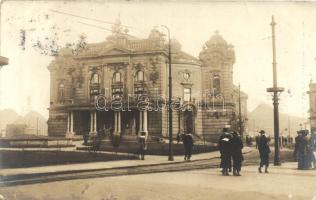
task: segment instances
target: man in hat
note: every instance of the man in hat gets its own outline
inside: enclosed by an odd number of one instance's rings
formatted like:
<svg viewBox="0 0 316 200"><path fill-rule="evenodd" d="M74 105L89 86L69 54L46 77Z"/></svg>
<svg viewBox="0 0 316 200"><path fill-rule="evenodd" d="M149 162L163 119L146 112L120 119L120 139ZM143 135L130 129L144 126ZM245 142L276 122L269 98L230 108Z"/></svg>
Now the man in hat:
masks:
<svg viewBox="0 0 316 200"><path fill-rule="evenodd" d="M233 135L232 142L232 149L233 167L233 175L236 176L241 176L240 174L242 162L243 161L243 157L242 153L243 143L239 134L235 131L233 131L232 134Z"/></svg>
<svg viewBox="0 0 316 200"><path fill-rule="evenodd" d="M185 153L185 155L184 160L189 161L190 161L190 159L192 154L192 150L194 143L193 136L190 132L188 133L187 133L184 135L183 142Z"/></svg>
<svg viewBox="0 0 316 200"><path fill-rule="evenodd" d="M141 132L141 133L138 139L139 145L139 159L143 160L145 159L145 155L147 148L147 139L146 132Z"/></svg>
<svg viewBox="0 0 316 200"><path fill-rule="evenodd" d="M268 143L268 139L265 134L265 132L266 131L262 130L258 133L260 133L260 136L258 140L258 148L260 156L260 165L258 169L259 173L262 173L261 167L265 166L265 173L268 173L269 159L269 155L271 151L270 150Z"/></svg>
<svg viewBox="0 0 316 200"><path fill-rule="evenodd" d="M228 171L231 166L232 147L232 135L229 133L228 128L223 128L223 132L219 139L218 146L221 156L221 161L222 175L227 176L229 175Z"/></svg>

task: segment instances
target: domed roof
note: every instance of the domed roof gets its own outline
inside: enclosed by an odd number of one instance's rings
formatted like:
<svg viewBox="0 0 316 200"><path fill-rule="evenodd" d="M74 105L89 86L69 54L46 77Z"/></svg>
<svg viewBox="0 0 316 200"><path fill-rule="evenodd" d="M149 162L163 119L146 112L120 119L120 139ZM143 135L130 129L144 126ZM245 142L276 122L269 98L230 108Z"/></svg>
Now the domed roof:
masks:
<svg viewBox="0 0 316 200"><path fill-rule="evenodd" d="M155 28L154 27L151 31L151 33L150 33L148 38L151 39L155 39L159 38L159 39L163 37L164 34L163 34L158 30Z"/></svg>
<svg viewBox="0 0 316 200"><path fill-rule="evenodd" d="M227 46L227 42L224 39L219 33L218 31L215 31L215 35L214 35L205 43L207 47L217 46L218 45Z"/></svg>
<svg viewBox="0 0 316 200"><path fill-rule="evenodd" d="M171 47L172 51L181 51L181 47L182 47L179 41L175 39L171 39Z"/></svg>

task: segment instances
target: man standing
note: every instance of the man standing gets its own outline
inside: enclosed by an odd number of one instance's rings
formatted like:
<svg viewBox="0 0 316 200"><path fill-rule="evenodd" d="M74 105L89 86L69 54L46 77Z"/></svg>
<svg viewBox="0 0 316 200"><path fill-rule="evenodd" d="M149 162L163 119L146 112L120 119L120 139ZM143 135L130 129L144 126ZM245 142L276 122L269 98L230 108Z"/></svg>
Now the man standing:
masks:
<svg viewBox="0 0 316 200"><path fill-rule="evenodd" d="M145 159L145 155L147 148L147 141L146 134L145 132L141 132L141 134L138 139L139 141L139 159L143 160Z"/></svg>
<svg viewBox="0 0 316 200"><path fill-rule="evenodd" d="M316 161L314 151L315 153L316 147L316 132L314 131L313 130L311 135L310 142L310 154L311 160L310 158L311 162L311 168L316 168Z"/></svg>
<svg viewBox="0 0 316 200"><path fill-rule="evenodd" d="M271 151L270 150L268 143L268 139L265 134L265 131L263 130L262 129L259 133L261 134L258 140L258 148L260 156L260 165L258 169L260 174L261 173L262 173L261 167L265 166L265 173L268 173L269 159L269 155ZM277 142L279 141L274 141Z"/></svg>
<svg viewBox="0 0 316 200"><path fill-rule="evenodd" d="M191 133L187 133L184 135L183 142L185 153L184 161L185 160L190 161L190 160L192 153L193 143L194 145L193 137Z"/></svg>
<svg viewBox="0 0 316 200"><path fill-rule="evenodd" d="M242 141L240 137L236 131L235 131L231 134L233 135L232 142L232 149L233 167L233 175L236 176L242 176L240 175L241 167L243 159L242 151L243 145Z"/></svg>
<svg viewBox="0 0 316 200"><path fill-rule="evenodd" d="M223 128L223 132L219 139L218 146L221 156L221 161L222 175L227 176L229 175L228 170L230 166L231 161L232 145L232 135L228 132L228 128Z"/></svg>
<svg viewBox="0 0 316 200"><path fill-rule="evenodd" d="M300 153L301 142L303 137L301 131L297 131L297 136L295 138L295 146L293 154L296 162L297 160L298 162L298 169L302 169L303 167L302 162L300 161L302 161Z"/></svg>

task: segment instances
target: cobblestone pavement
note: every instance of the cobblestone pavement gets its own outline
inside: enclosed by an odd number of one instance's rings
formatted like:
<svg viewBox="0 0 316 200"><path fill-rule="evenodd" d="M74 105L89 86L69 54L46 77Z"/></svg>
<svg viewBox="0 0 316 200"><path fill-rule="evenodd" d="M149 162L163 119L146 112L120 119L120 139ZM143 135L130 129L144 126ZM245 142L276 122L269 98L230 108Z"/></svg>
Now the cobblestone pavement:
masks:
<svg viewBox="0 0 316 200"><path fill-rule="evenodd" d="M87 179L81 179L42 183L38 184L20 185L12 187L0 187L0 194L7 200L68 200L165 200L169 199L184 200L273 200L315 200L315 170L310 170L300 171L296 169L296 163L284 163L280 166L270 166L270 173L258 173L257 166L246 166L242 168L242 177L228 176L221 176L219 169L213 168L183 171L140 174L93 178ZM193 163L186 163L189 165Z"/></svg>
<svg viewBox="0 0 316 200"><path fill-rule="evenodd" d="M212 156L200 155L199 154L199 158L190 162L179 161L175 162L159 162L160 157L154 162L155 159L147 158L149 161L142 163L142 161L133 161L139 163L135 165L114 165L112 164L116 162L111 162L113 167L103 168L84 169L71 171L64 171L28 173L13 173L3 174L0 181L1 186L5 186L25 184L46 183L44 182L60 181L76 179L83 179L101 177L117 176L128 175L141 174L156 173L165 172L184 171L200 169L214 168L218 168L220 160L217 152L213 152ZM245 160L244 165L256 165L258 162L258 158L257 151L253 149L247 149L244 154ZM52 168L53 166L49 167Z"/></svg>

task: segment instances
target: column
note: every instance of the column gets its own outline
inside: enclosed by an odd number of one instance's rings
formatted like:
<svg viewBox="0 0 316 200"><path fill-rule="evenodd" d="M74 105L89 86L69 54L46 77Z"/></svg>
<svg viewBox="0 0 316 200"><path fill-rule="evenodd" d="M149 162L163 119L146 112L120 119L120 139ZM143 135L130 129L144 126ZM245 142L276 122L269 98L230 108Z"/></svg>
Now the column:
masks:
<svg viewBox="0 0 316 200"><path fill-rule="evenodd" d="M92 112L94 113L94 132L97 132L97 112L96 111Z"/></svg>
<svg viewBox="0 0 316 200"><path fill-rule="evenodd" d="M74 136L73 123L74 125L73 115L73 111L69 111L67 114L67 127L66 138L70 138Z"/></svg>
<svg viewBox="0 0 316 200"><path fill-rule="evenodd" d="M147 136L148 131L147 128L147 122L148 124L147 119L147 110L145 111L140 111L139 124L139 131L141 132L145 132Z"/></svg>
<svg viewBox="0 0 316 200"><path fill-rule="evenodd" d="M143 111L139 111L139 116L140 114L139 119L139 135L141 131L142 133L143 131Z"/></svg>
<svg viewBox="0 0 316 200"><path fill-rule="evenodd" d="M73 131L74 125L74 120L73 111L71 111L70 114L70 133L72 134L75 132Z"/></svg>
<svg viewBox="0 0 316 200"><path fill-rule="evenodd" d="M148 124L147 119L147 111L146 109L143 113L143 132L146 132L146 136L148 132L147 127L147 122Z"/></svg>
<svg viewBox="0 0 316 200"><path fill-rule="evenodd" d="M120 135L121 132L121 112L118 112L118 131Z"/></svg>
<svg viewBox="0 0 316 200"><path fill-rule="evenodd" d="M120 112L116 112L114 113L115 125L114 134L118 134L118 136L121 132L121 114Z"/></svg>
<svg viewBox="0 0 316 200"><path fill-rule="evenodd" d="M137 134L136 133L136 118L135 120L136 116L134 114L132 120L132 125L131 130L133 135Z"/></svg>
<svg viewBox="0 0 316 200"><path fill-rule="evenodd" d="M95 111L91 111L90 114L90 134L95 134L96 130L95 128L96 126L96 112Z"/></svg>
<svg viewBox="0 0 316 200"><path fill-rule="evenodd" d="M70 114L68 111L67 116L67 132L65 133L69 133L70 131Z"/></svg>
<svg viewBox="0 0 316 200"><path fill-rule="evenodd" d="M117 112L114 112L114 134L118 133L117 132Z"/></svg>

